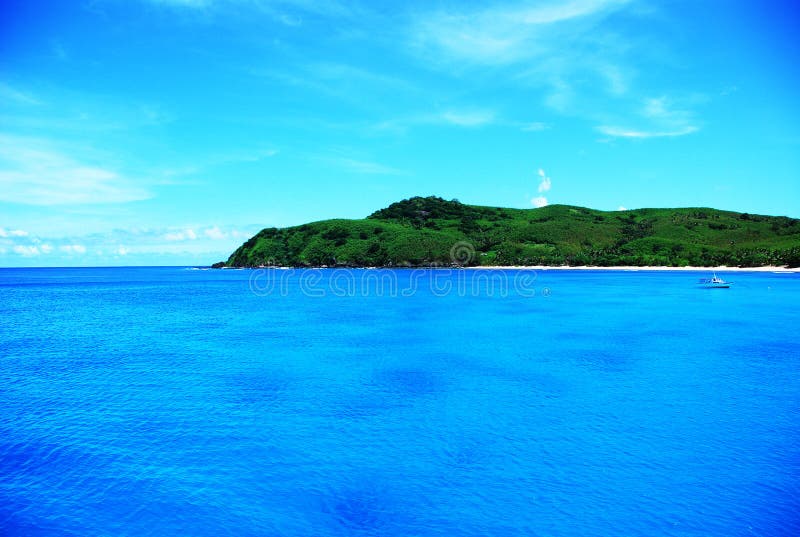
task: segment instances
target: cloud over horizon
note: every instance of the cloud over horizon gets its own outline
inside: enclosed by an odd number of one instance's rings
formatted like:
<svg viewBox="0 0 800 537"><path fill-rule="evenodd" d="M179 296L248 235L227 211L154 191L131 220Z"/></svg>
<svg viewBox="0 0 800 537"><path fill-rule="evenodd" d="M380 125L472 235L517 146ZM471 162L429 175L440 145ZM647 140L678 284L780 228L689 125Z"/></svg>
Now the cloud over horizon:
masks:
<svg viewBox="0 0 800 537"><path fill-rule="evenodd" d="M119 257L137 256L141 258L156 256L165 261L170 259L177 260L186 255L202 258L225 258L245 239L253 235L257 226L245 230L237 227L213 225L167 229L119 229L108 232L83 235L53 236L44 237L30 234L0 235L0 254L5 254L7 258L29 263L34 261L38 264L63 266L75 264L100 263Z"/></svg>

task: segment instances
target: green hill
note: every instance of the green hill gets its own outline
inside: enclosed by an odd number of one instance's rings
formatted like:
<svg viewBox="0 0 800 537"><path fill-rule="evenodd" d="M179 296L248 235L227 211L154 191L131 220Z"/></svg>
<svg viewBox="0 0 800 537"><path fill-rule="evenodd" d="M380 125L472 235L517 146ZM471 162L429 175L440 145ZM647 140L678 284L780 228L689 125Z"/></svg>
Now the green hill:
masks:
<svg viewBox="0 0 800 537"><path fill-rule="evenodd" d="M624 211L601 211L565 205L552 205L536 209L514 209L468 205L435 197L417 197L395 203L363 219L351 220L338 219L315 222L287 228L266 228L248 240L225 261L215 266L250 267L265 265L294 266L358 266L502 265L687 266L726 266L800 265L800 219L757 215L705 208L643 209Z"/></svg>

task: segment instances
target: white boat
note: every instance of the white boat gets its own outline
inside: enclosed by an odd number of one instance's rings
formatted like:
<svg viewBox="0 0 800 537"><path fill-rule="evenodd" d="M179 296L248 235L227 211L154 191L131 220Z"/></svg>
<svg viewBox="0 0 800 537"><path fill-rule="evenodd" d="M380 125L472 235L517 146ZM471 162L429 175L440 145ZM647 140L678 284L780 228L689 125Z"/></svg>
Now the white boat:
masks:
<svg viewBox="0 0 800 537"><path fill-rule="evenodd" d="M702 287L712 289L722 288L726 289L730 287L732 283L724 280L716 275L714 272L712 278L701 279L700 283Z"/></svg>

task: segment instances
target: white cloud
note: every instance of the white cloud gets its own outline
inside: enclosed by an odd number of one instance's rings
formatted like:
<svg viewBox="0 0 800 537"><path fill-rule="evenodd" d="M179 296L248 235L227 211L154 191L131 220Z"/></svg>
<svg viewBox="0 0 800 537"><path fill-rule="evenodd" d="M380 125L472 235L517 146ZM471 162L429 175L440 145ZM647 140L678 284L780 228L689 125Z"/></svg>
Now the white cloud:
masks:
<svg viewBox="0 0 800 537"><path fill-rule="evenodd" d="M566 81L563 74L559 73L554 75L550 74L545 82L548 88L547 94L544 100L545 105L560 113L566 113L572 108L575 97L575 91L572 84Z"/></svg>
<svg viewBox="0 0 800 537"><path fill-rule="evenodd" d="M620 205L617 210L620 211L626 211L629 210L625 207L621 205Z"/></svg>
<svg viewBox="0 0 800 537"><path fill-rule="evenodd" d="M601 126L597 127L598 131L608 136L624 138L635 138L642 139L662 137L674 137L686 135L693 133L699 130L697 127L689 125L675 130L657 131L636 130L612 126Z"/></svg>
<svg viewBox="0 0 800 537"><path fill-rule="evenodd" d="M523 125L521 128L522 131L529 132L537 132L546 130L550 127L546 123L540 122L533 122Z"/></svg>
<svg viewBox="0 0 800 537"><path fill-rule="evenodd" d="M0 228L0 238L13 237L23 237L28 236L28 232L19 229L13 230L7 230L3 228Z"/></svg>
<svg viewBox="0 0 800 537"><path fill-rule="evenodd" d="M414 115L382 121L374 125L375 130L384 131L404 132L410 127L418 125L444 125L468 128L475 128L494 123L518 126L518 124L504 122L499 120L495 112L490 110L450 110L440 113Z"/></svg>
<svg viewBox="0 0 800 537"><path fill-rule="evenodd" d="M124 256L131 252L130 251L129 249L123 246L119 246L115 252L117 255Z"/></svg>
<svg viewBox="0 0 800 537"><path fill-rule="evenodd" d="M197 236L196 232L192 228L188 228L180 231L172 231L164 234L163 237L165 240L173 242L191 240L196 240Z"/></svg>
<svg viewBox="0 0 800 537"><path fill-rule="evenodd" d="M30 94L24 92L16 89L4 83L0 83L0 100L11 101L19 104L28 105L38 105L43 104L38 99Z"/></svg>
<svg viewBox="0 0 800 537"><path fill-rule="evenodd" d="M689 110L675 109L671 100L660 96L642 101L634 83L639 79L642 58L634 56L649 32L620 33L611 18L624 9L625 15L653 23L654 10L641 9L641 3L634 0L540 0L536 2L507 0L485 8L463 3L449 3L449 7L440 10L416 12L412 21L410 35L411 47L427 65L449 74L457 75L459 81L477 79L480 84L493 84L495 78L514 88L536 89L543 104L561 114L589 119L609 137L630 138L674 137L693 133L701 128ZM541 131L547 127L541 123L532 123L530 127L520 126L523 131ZM646 49L646 61L663 61L663 57ZM692 107L691 98L687 97L686 104Z"/></svg>
<svg viewBox="0 0 800 537"><path fill-rule="evenodd" d="M148 192L112 170L91 164L76 161L52 148L49 142L0 134L0 201L36 205L121 203L151 198Z"/></svg>
<svg viewBox="0 0 800 537"><path fill-rule="evenodd" d="M45 243L40 246L41 252L47 254L51 252L52 252L53 248L50 244Z"/></svg>
<svg viewBox="0 0 800 537"><path fill-rule="evenodd" d="M205 236L214 240L218 240L226 238L227 234L222 231L218 226L213 226L215 227L208 228L204 230Z"/></svg>
<svg viewBox="0 0 800 537"><path fill-rule="evenodd" d="M86 247L80 244L66 244L68 245L63 245L59 247L60 251L70 254L83 254L87 251Z"/></svg>
<svg viewBox="0 0 800 537"><path fill-rule="evenodd" d="M432 50L446 57L469 62L495 65L512 63L539 55L563 44L552 40L551 29L567 22L607 14L626 0L573 0L566 2L553 2L531 6L526 5L510 6L495 6L481 10L464 12L440 12L420 17L413 32L416 46L424 50Z"/></svg>
<svg viewBox="0 0 800 537"><path fill-rule="evenodd" d="M666 108L666 99L664 96L659 98L650 98L645 100L643 113L646 117L657 118L661 118L672 115Z"/></svg>
<svg viewBox="0 0 800 537"><path fill-rule="evenodd" d="M617 96L625 94L627 92L628 88L627 80L619 66L615 65L604 64L595 68L598 72L605 80L607 84L609 92Z"/></svg>
<svg viewBox="0 0 800 537"><path fill-rule="evenodd" d="M644 119L639 121L646 124L648 128L633 128L605 125L597 127L598 131L611 137L644 139L649 138L684 136L698 131L699 127L695 125L691 113L685 110L673 108L671 100L664 96L656 98L649 98L644 100L638 115Z"/></svg>
<svg viewBox="0 0 800 537"><path fill-rule="evenodd" d="M12 249L16 253L27 257L36 256L42 254L37 246L21 245L14 245Z"/></svg>
<svg viewBox="0 0 800 537"><path fill-rule="evenodd" d="M479 127L493 122L495 118L494 113L490 111L483 111L475 110L473 111L449 111L442 114L441 118L444 122L458 126L465 127Z"/></svg>
<svg viewBox="0 0 800 537"><path fill-rule="evenodd" d="M538 171L538 174L540 178L540 182L537 189L539 193L548 192L551 188L551 179L546 174L544 170L540 168Z"/></svg>
<svg viewBox="0 0 800 537"><path fill-rule="evenodd" d="M545 177L541 182L538 187L538 191L539 193L543 193L549 191L551 188L551 180L549 177Z"/></svg>
<svg viewBox="0 0 800 537"><path fill-rule="evenodd" d="M538 196L540 197L535 197L531 199L531 204L538 208L540 208L548 205L548 202L547 198L543 196Z"/></svg>

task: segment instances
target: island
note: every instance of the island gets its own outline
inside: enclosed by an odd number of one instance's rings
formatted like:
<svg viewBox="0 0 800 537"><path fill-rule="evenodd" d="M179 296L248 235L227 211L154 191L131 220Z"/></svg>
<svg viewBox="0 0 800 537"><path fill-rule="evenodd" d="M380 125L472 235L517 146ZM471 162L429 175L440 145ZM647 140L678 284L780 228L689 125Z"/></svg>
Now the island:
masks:
<svg viewBox="0 0 800 537"><path fill-rule="evenodd" d="M704 208L649 208L619 211L604 211L569 205L551 205L539 208L521 209L471 205L431 196L401 200L362 219L332 219L284 228L265 228L245 242L225 260L214 264L214 268L240 268L269 266L306 267L567 266L615 267L620 266L710 267L715 266L746 267L777 266L800 267L800 220L783 216L768 216Z"/></svg>

